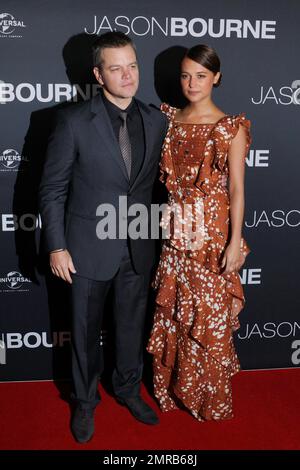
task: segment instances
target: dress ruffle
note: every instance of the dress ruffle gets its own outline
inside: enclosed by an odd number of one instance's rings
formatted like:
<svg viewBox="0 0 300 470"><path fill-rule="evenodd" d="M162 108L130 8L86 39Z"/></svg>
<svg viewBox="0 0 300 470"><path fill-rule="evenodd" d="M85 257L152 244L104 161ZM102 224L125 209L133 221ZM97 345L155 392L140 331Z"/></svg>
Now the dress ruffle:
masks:
<svg viewBox="0 0 300 470"><path fill-rule="evenodd" d="M159 268L153 285L157 291L154 325L147 350L154 355L154 368L157 379L161 378L161 383L155 382L155 392L163 411L177 408L178 401L189 410L198 420L217 419L226 419L232 417L230 378L241 369L233 346L232 332L239 328L238 314L244 304L243 292L238 275L232 274L221 281L219 276L203 268L192 260L188 271L184 270L186 262L185 255L172 248L164 246ZM221 388L213 383L213 378L221 372L226 379ZM183 393L188 388L187 377L190 369L190 383L193 384L188 393ZM170 270L170 255L175 261L176 271ZM219 299L218 304L211 303L216 295ZM203 388L203 396L198 392ZM165 392L172 389L171 394Z"/></svg>
<svg viewBox="0 0 300 470"><path fill-rule="evenodd" d="M229 334L239 328L238 315L244 305L244 298L242 286L238 274L232 273L221 277L202 267L192 260L187 271L185 256L171 248L164 246L160 263L153 285L157 292L156 301L157 305L169 311L170 315L164 323L158 323L170 333L174 334L178 323L182 324L189 329L189 334L203 347L210 351L212 356L227 368L231 362L231 354L224 344L219 343L217 348L214 344L218 335L224 339L224 320L229 328ZM177 258L175 263L176 271L168 274L170 266L168 259L170 255ZM214 296L222 298L217 305L211 302L212 297L207 293L211 291ZM218 331L218 322L215 318L220 318L219 327Z"/></svg>

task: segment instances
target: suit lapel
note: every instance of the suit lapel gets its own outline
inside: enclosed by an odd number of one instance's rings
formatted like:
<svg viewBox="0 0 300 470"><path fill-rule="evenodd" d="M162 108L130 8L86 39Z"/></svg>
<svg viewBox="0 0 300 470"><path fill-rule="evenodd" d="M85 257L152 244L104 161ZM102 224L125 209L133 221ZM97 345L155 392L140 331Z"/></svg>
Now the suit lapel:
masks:
<svg viewBox="0 0 300 470"><path fill-rule="evenodd" d="M123 158L120 149L119 144L117 140L109 117L106 110L102 99L100 93L92 100L91 105L91 110L93 114L92 122L102 141L106 146L112 156L119 166L123 174L128 182L128 177Z"/></svg>

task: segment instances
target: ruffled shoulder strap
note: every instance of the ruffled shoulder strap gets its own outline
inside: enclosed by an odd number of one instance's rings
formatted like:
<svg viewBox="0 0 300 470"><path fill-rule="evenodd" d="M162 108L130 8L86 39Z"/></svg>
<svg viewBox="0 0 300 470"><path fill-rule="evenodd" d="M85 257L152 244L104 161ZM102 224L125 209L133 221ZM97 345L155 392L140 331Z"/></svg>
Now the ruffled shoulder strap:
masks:
<svg viewBox="0 0 300 470"><path fill-rule="evenodd" d="M165 114L166 114L168 120L171 121L174 117L176 113L177 109L174 107L173 107L166 103L162 103L160 106L161 111Z"/></svg>
<svg viewBox="0 0 300 470"><path fill-rule="evenodd" d="M250 132L251 124L250 120L246 119L245 113L241 113L238 115L230 116L229 123L230 121L231 139L232 139L236 136L241 125L245 130L247 142L247 152L249 148L252 140Z"/></svg>

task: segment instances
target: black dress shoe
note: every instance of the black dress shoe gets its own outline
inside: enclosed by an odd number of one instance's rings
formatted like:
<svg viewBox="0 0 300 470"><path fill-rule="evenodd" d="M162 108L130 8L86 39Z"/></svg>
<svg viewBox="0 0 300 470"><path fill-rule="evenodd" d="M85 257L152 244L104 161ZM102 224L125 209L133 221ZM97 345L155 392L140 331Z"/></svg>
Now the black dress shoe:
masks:
<svg viewBox="0 0 300 470"><path fill-rule="evenodd" d="M122 405L126 406L134 417L139 421L143 422L144 424L148 424L152 425L160 423L156 414L148 404L144 402L142 398L138 396L139 397L123 398L117 398L117 401Z"/></svg>
<svg viewBox="0 0 300 470"><path fill-rule="evenodd" d="M79 406L77 406L74 411L71 422L71 428L73 435L78 442L83 443L88 442L92 437L94 433L94 409L90 408L88 409L84 409Z"/></svg>

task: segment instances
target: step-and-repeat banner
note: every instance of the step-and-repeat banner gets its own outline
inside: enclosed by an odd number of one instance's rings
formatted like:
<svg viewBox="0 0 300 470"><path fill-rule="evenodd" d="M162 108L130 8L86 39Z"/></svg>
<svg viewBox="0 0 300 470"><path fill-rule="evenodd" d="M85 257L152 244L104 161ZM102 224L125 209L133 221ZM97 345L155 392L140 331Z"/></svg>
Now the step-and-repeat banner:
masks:
<svg viewBox="0 0 300 470"><path fill-rule="evenodd" d="M69 377L70 323L67 286L50 276L45 261L39 254L41 224L37 207L37 192L51 123L56 110L68 102L87 99L98 91L91 73L91 45L96 35L112 30L119 30L129 34L137 45L142 82L137 96L146 102L158 105L163 101L179 106L178 73L180 60L185 48L200 43L210 44L217 50L222 62L222 86L214 91L215 102L228 114L245 113L252 122L253 141L246 165L246 204L244 234L252 250L240 274L245 288L246 306L241 315L241 328L234 337L243 369L261 369L298 367L300 362L299 239L300 214L299 199L300 149L299 141L300 81L299 54L300 32L299 28L300 4L299 0L256 0L251 2L244 0L144 0L105 1L99 0L22 1L2 0L0 8L0 249L0 380L27 380Z"/></svg>

